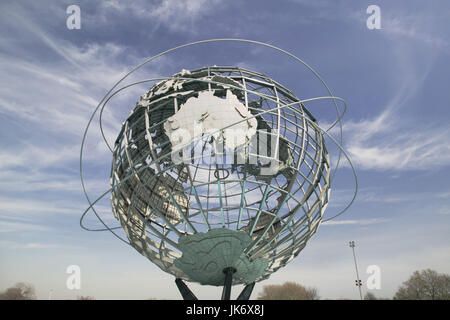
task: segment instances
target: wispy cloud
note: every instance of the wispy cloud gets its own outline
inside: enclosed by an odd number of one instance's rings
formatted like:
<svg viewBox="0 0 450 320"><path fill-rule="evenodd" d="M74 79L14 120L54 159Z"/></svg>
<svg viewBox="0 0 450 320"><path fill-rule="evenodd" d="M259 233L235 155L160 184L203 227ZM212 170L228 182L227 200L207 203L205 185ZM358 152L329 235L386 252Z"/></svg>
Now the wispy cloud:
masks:
<svg viewBox="0 0 450 320"><path fill-rule="evenodd" d="M444 206L441 206L436 210L437 214L442 215L450 215L450 206L446 205L442 205Z"/></svg>
<svg viewBox="0 0 450 320"><path fill-rule="evenodd" d="M442 193L438 193L437 196L437 197L442 198L450 198L450 192L440 192Z"/></svg>
<svg viewBox="0 0 450 320"><path fill-rule="evenodd" d="M359 225L363 226L381 223L388 222L390 221L390 219L382 218L374 218L372 219L364 219L344 220L333 220L322 223L322 225Z"/></svg>
<svg viewBox="0 0 450 320"><path fill-rule="evenodd" d="M394 47L393 52L397 58L398 63L392 70L391 86L393 94L387 102L371 106L375 110L381 110L376 115L358 120L345 120L343 125L345 146L354 162L359 169L376 170L423 170L436 169L450 165L450 130L447 124L436 119L434 123L423 123L420 118L412 117L419 108L414 100L422 91L425 82L434 65L436 59L434 54L424 59L410 53L410 47L399 44Z"/></svg>
<svg viewBox="0 0 450 320"><path fill-rule="evenodd" d="M28 242L22 243L14 241L0 241L0 247L10 249L47 249L67 247L65 245L57 244L34 242Z"/></svg>
<svg viewBox="0 0 450 320"><path fill-rule="evenodd" d="M447 141L450 141L450 130L445 130L428 129L428 131L409 129L412 131L406 132L396 129L394 134L391 134L382 141L376 142L369 138L363 139L358 135L359 131L355 130L352 133L356 141L351 140L347 148L353 161L361 168L365 169L388 170L428 170L450 165L450 146ZM384 132L380 130L377 134L383 134Z"/></svg>
<svg viewBox="0 0 450 320"><path fill-rule="evenodd" d="M397 3L401 6L402 10L396 9L383 4L379 4L381 11L381 27L379 34L390 38L396 41L402 42L406 40L413 41L429 47L449 53L449 44L448 37L445 36L448 30L436 29L446 24L448 19L448 10L431 10L427 7L423 5L423 11L415 10L413 14L404 9L401 3ZM357 20L361 23L365 23L368 17L366 10L367 6L362 5L358 9L347 13L347 17ZM436 2L434 5L438 6L443 5Z"/></svg>
<svg viewBox="0 0 450 320"><path fill-rule="evenodd" d="M218 10L226 3L218 0L192 0L188 1L178 0L161 0L149 6L147 1L140 1L127 2L114 0L103 1L103 7L121 13L127 14L131 13L133 17L140 19L151 19L153 27L158 26L162 26L173 32L196 34L200 29L201 23L198 24L209 12Z"/></svg>
<svg viewBox="0 0 450 320"><path fill-rule="evenodd" d="M435 14L426 16L418 14L395 16L387 14L383 14L383 31L391 36L402 37L407 37L413 40L418 41L438 49L444 50L448 52L449 46L448 39L441 37L441 35L435 32L428 30L429 26L434 24L430 21L437 18ZM448 20L448 14L446 18Z"/></svg>
<svg viewBox="0 0 450 320"><path fill-rule="evenodd" d="M0 197L0 204L1 202L0 213L1 217L10 217L26 216L32 218L28 215L32 214L34 217L39 216L41 217L47 215L58 214L80 214L80 206L76 203L70 203L66 200L57 201L39 200L17 199L17 201L14 201L10 198Z"/></svg>
<svg viewBox="0 0 450 320"><path fill-rule="evenodd" d="M43 192L54 192L79 194L81 191L81 183L78 179L74 179L74 173L53 173L41 171L35 171L19 170L12 168L8 170L3 169L0 173L0 191L20 193L36 191ZM100 179L93 179L87 178L85 182L89 186L89 190L94 193L98 194L109 188L108 180Z"/></svg>
<svg viewBox="0 0 450 320"><path fill-rule="evenodd" d="M50 228L46 226L29 223L21 222L14 222L10 221L0 220L0 233L15 232L37 231L48 231L51 229Z"/></svg>

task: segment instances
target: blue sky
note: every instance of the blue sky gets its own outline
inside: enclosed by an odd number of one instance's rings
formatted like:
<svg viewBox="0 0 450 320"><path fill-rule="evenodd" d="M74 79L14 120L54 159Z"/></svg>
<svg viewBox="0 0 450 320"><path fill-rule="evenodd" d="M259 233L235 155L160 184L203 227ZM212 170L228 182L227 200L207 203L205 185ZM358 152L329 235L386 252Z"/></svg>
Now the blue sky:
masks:
<svg viewBox="0 0 450 320"><path fill-rule="evenodd" d="M108 233L88 232L81 229L78 220L88 204L82 194L78 169L79 151L83 132L91 113L108 89L128 71L146 58L175 46L193 41L214 38L242 38L262 41L290 51L316 69L336 95L347 100L348 110L344 118L344 143L357 169L360 187L357 201L344 215L322 226L299 256L287 266L256 286L254 296L266 285L290 280L317 287L322 298L358 298L352 254L347 241L356 240L358 263L363 284L367 278L366 267L377 264L381 270L381 290L372 290L375 295L392 297L396 289L415 270L427 268L450 274L450 125L450 93L448 87L450 68L450 6L448 1L305 1L222 1L190 0L187 5L180 1L106 1L0 1L0 290L24 280L36 286L38 298L45 299L52 288L54 298L64 299L86 294L104 299L180 298L172 278ZM249 44L219 43L193 47L164 57L145 67L129 80L171 75L181 70L211 65L238 65L269 75L303 98L325 95L323 88L302 68L280 54ZM86 150L87 187L93 198L108 189L111 155L102 142L97 126L88 135ZM148 88L143 85L134 87L114 99L105 112L105 131L109 141L114 141L120 126L137 100ZM336 178L326 217L338 212L351 197L354 188L349 166L344 163ZM66 268L73 264L81 266L82 290L68 290ZM81 30L69 30L66 26L66 7L72 4L80 5ZM307 105L323 124L330 123L335 115L329 103ZM381 30L368 30L366 8L373 3L381 8ZM199 298L219 298L220 289L192 285ZM101 214L110 224L115 224L107 199L99 204ZM88 225L98 225L93 218L87 218Z"/></svg>

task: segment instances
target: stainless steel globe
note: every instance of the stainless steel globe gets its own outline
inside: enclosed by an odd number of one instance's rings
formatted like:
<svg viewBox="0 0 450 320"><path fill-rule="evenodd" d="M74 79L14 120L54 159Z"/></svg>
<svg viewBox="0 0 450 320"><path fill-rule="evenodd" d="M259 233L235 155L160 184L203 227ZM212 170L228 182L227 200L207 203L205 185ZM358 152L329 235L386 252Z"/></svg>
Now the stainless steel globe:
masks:
<svg viewBox="0 0 450 320"><path fill-rule="evenodd" d="M178 278L210 285L224 285L224 268L234 268L233 284L247 284L267 278L298 255L320 225L330 194L330 162L324 138L315 118L288 88L262 74L236 67L221 67L213 66L190 71L184 70L158 83L142 96L123 125L114 146L111 173L111 201L114 214L124 229L131 245L163 270Z"/></svg>

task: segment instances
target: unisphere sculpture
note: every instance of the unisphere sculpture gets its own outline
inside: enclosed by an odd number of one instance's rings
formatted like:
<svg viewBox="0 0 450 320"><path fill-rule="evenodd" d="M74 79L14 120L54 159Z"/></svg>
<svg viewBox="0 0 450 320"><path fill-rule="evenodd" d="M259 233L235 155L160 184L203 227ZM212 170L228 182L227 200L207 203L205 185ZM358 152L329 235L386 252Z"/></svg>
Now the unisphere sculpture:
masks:
<svg viewBox="0 0 450 320"><path fill-rule="evenodd" d="M175 276L184 299L196 298L182 280L208 285L225 286L223 298L229 299L231 285L240 284L248 285L239 298L248 299L255 282L265 279L299 254L321 223L330 195L330 158L325 143L325 134L303 102L287 88L263 74L237 67L223 67L212 66L194 70L184 70L155 84L137 103L124 123L114 145L111 175L111 202L114 215L120 222L131 245L164 271Z"/></svg>

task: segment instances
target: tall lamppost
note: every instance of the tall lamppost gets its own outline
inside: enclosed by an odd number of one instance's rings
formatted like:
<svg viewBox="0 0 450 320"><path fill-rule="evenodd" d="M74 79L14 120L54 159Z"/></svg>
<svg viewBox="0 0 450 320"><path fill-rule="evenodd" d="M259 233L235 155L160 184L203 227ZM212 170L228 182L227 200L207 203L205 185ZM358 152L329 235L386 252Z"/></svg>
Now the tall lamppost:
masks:
<svg viewBox="0 0 450 320"><path fill-rule="evenodd" d="M359 274L356 260L355 249L355 242L350 240L349 245L352 249L354 260L356 272L357 279L355 280L356 284L357 288L358 287L361 300L363 300L362 293L361 289L362 283L359 277Z"/></svg>

